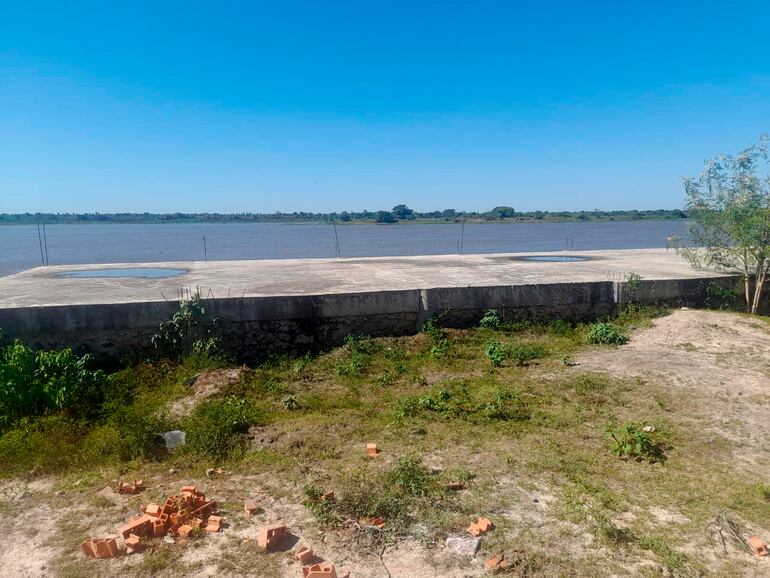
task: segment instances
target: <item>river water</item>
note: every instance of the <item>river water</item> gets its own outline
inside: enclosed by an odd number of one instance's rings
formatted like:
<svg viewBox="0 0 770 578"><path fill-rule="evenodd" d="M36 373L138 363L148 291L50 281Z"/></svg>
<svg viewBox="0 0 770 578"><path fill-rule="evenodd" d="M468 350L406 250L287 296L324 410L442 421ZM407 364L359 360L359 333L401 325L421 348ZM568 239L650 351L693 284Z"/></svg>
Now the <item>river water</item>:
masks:
<svg viewBox="0 0 770 578"><path fill-rule="evenodd" d="M336 249L335 231L331 225L321 224L172 224L124 225L118 224L50 225L46 227L48 261L50 265L69 264L204 260L204 235L205 252L209 260L307 258L335 257ZM667 237L673 234L685 237L688 225L685 220L673 221L653 221L492 224L466 224L461 235L461 224L336 225L341 257L422 255L427 254L457 254L461 249L464 254L564 250L566 246L575 250L650 248L666 247ZM0 276L41 265L41 252L37 227L33 226L0 226Z"/></svg>

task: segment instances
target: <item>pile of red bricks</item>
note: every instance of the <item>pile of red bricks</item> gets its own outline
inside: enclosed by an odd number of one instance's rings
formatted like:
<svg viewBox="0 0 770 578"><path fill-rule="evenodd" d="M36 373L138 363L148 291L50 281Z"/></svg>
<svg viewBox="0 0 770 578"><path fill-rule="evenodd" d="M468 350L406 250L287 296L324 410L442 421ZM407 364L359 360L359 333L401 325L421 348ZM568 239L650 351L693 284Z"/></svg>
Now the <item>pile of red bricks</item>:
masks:
<svg viewBox="0 0 770 578"><path fill-rule="evenodd" d="M144 514L131 520L117 529L124 541L127 553L135 552L141 549L142 538L172 536L179 542L185 542L194 530L203 530L207 532L217 532L221 529L222 517L213 515L217 510L216 501L207 501L204 494L197 490L195 486L183 486L179 495L169 496L162 505L152 503L143 507ZM85 555L98 558L110 558L118 555L120 551L114 538L88 539L80 545Z"/></svg>

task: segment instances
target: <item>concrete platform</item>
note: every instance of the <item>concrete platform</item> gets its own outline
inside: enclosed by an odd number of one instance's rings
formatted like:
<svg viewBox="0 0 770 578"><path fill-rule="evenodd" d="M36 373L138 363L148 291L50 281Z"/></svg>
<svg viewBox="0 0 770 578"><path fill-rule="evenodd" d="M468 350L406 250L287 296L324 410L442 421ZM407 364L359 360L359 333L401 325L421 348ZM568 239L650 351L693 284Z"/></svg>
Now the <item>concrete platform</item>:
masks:
<svg viewBox="0 0 770 578"><path fill-rule="evenodd" d="M525 257L546 255L539 253L328 259L147 263L39 267L0 279L0 308L39 307L73 305L175 301L182 292L199 291L202 296L217 299L228 298L325 295L422 289L623 281L629 273L636 273L646 280L692 279L718 277L722 274L694 270L674 250L650 249L644 250L594 251L546 254L588 257L586 261L560 262L528 262ZM185 269L181 276L160 279L144 278L75 278L61 276L67 272L122 268L160 268Z"/></svg>
<svg viewBox="0 0 770 578"><path fill-rule="evenodd" d="M347 335L395 336L416 333L430 317L441 314L443 324L455 327L473 327L490 308L505 316L535 316L584 321L612 315L630 299L640 303L703 306L711 283L736 290L740 278L694 270L671 250L623 250L574 253L585 261L539 262L526 260L536 254L400 257L329 260L283 260L70 266L38 268L0 279L0 327L7 338L19 338L41 349L68 347L110 358L152 350L152 334L177 310L179 297L199 293L206 301L206 314L217 321L218 336L228 352L244 361L257 360L270 353L325 348L341 343ZM65 275L107 269L158 268L181 269L179 276L167 278L73 278ZM641 283L630 285L625 281L631 272L642 277Z"/></svg>

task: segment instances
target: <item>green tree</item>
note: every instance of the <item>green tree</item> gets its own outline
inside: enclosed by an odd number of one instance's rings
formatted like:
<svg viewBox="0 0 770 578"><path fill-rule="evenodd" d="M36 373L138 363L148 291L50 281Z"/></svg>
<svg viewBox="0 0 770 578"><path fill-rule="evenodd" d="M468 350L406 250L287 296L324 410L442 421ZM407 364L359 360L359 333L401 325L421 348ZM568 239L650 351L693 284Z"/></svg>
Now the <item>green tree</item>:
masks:
<svg viewBox="0 0 770 578"><path fill-rule="evenodd" d="M513 207L505 206L497 206L490 211L490 214L494 217L500 219L510 218L515 216L515 211Z"/></svg>
<svg viewBox="0 0 770 578"><path fill-rule="evenodd" d="M687 196L687 212L694 222L690 232L694 247L683 248L682 253L694 266L725 271L737 271L742 274L747 311L754 313L758 311L763 288L770 268L770 181L768 177L768 151L767 138L763 137L757 144L733 156L722 156L706 161L704 170L698 178L685 178L685 188Z"/></svg>
<svg viewBox="0 0 770 578"><path fill-rule="evenodd" d="M413 217L414 211L404 204L400 204L393 207L392 213L396 218L401 219L409 219Z"/></svg>
<svg viewBox="0 0 770 578"><path fill-rule="evenodd" d="M391 212L383 211L377 211L375 214L375 223L395 223L396 221L394 216Z"/></svg>

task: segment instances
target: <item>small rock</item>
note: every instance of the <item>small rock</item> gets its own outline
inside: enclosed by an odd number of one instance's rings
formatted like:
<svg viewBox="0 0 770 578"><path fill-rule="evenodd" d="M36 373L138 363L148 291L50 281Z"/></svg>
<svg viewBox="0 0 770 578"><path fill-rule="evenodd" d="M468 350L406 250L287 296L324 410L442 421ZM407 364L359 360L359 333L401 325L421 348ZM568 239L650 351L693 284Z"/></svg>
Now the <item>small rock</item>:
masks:
<svg viewBox="0 0 770 578"><path fill-rule="evenodd" d="M651 425L647 425L642 428L642 431L647 433L651 433L655 431L655 426Z"/></svg>
<svg viewBox="0 0 770 578"><path fill-rule="evenodd" d="M168 472L169 474L173 475L179 473L177 472L179 471L174 468L170 468Z"/></svg>
<svg viewBox="0 0 770 578"><path fill-rule="evenodd" d="M449 536L446 540L446 549L450 552L458 556L473 557L479 549L480 543L480 538L465 536Z"/></svg>
<svg viewBox="0 0 770 578"><path fill-rule="evenodd" d="M175 540L173 536L166 534L163 538L163 542L167 544L174 544L175 542Z"/></svg>

